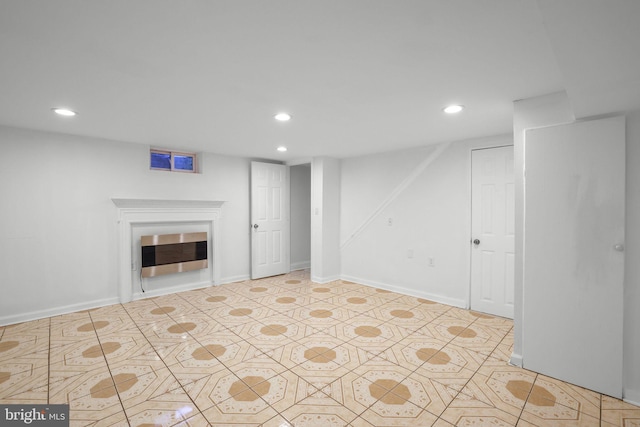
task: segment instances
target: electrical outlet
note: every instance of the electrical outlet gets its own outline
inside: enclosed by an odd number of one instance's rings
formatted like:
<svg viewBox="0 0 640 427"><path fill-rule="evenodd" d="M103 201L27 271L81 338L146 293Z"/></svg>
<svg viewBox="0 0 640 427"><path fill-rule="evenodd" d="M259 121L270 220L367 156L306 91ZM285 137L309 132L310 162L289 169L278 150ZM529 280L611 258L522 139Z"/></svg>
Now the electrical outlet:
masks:
<svg viewBox="0 0 640 427"><path fill-rule="evenodd" d="M412 259L414 257L414 253L413 249L408 249L407 253L407 257L410 259Z"/></svg>
<svg viewBox="0 0 640 427"><path fill-rule="evenodd" d="M428 259L428 263L429 267L435 267L435 258L433 257L429 257Z"/></svg>
<svg viewBox="0 0 640 427"><path fill-rule="evenodd" d="M392 226L392 224L393 222L391 217L390 216L387 220L387 222L388 226Z"/></svg>

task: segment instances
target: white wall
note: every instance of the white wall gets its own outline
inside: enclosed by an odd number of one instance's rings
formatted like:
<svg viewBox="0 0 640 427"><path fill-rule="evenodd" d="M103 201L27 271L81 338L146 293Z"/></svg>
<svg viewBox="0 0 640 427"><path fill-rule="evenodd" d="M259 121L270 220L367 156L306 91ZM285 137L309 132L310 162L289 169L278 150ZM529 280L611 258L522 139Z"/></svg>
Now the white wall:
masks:
<svg viewBox="0 0 640 427"><path fill-rule="evenodd" d="M477 139L343 160L341 172L341 236L342 278L427 298L458 306L467 306L469 289L470 237L470 173L472 149L513 144L510 136ZM434 266L430 267L427 260L434 257Z"/></svg>
<svg viewBox="0 0 640 427"><path fill-rule="evenodd" d="M341 270L341 262L339 246L340 228L340 193L341 177L340 160L327 157L318 157L312 159L311 168L311 278L314 282L323 283L339 279Z"/></svg>
<svg viewBox="0 0 640 427"><path fill-rule="evenodd" d="M515 197L515 250L514 309L514 349L511 363L518 366L522 366L522 342L523 300L524 260L523 256L524 246L524 165L524 146L525 130L531 128L555 125L574 121L574 117L569 100L565 91L514 102L514 175Z"/></svg>
<svg viewBox="0 0 640 427"><path fill-rule="evenodd" d="M626 181L626 224L625 249L624 332L624 351L623 355L624 371L624 383L623 395L625 399L640 406L640 352L640 262L640 208L640 111L635 111L627 114Z"/></svg>
<svg viewBox="0 0 640 427"><path fill-rule="evenodd" d="M303 164L290 167L290 174L291 228L291 270L310 268L311 228L311 169L310 164Z"/></svg>
<svg viewBox="0 0 640 427"><path fill-rule="evenodd" d="M0 324L117 302L116 210L110 198L225 200L221 221L221 245L222 249L221 275L223 282L247 278L250 270L249 231L249 160L208 154L202 154L203 174L184 174L149 170L148 163L149 146L0 127L0 145L3 155L0 182L0 220L0 288L3 296L0 300Z"/></svg>

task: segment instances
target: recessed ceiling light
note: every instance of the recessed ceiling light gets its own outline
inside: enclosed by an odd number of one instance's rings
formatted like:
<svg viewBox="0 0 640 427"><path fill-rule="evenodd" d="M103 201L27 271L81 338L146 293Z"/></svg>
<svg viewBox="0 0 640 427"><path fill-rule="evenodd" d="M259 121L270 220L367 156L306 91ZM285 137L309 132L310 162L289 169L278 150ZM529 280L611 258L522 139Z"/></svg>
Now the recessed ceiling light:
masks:
<svg viewBox="0 0 640 427"><path fill-rule="evenodd" d="M281 152L285 152L287 151L287 147L283 146L279 146L277 149L277 151Z"/></svg>
<svg viewBox="0 0 640 427"><path fill-rule="evenodd" d="M57 114L64 116L74 116L78 114L76 112L66 108L52 108L52 112L53 111Z"/></svg>
<svg viewBox="0 0 640 427"><path fill-rule="evenodd" d="M274 118L279 121L288 121L291 119L291 115L287 113L283 112L282 112L275 115Z"/></svg>
<svg viewBox="0 0 640 427"><path fill-rule="evenodd" d="M464 106L460 105L452 105L445 107L443 110L444 112L449 114L453 114L461 112L464 108Z"/></svg>

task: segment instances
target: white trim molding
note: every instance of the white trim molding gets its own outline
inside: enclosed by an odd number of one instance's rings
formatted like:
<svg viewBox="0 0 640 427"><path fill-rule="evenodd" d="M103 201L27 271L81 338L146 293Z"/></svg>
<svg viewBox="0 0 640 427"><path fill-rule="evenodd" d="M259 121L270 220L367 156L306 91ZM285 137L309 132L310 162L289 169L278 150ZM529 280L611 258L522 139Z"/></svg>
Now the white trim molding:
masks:
<svg viewBox="0 0 640 427"><path fill-rule="evenodd" d="M133 300L133 290L132 271L136 268L133 263L133 252L132 231L134 226L154 224L198 223L207 224L211 238L209 242L210 258L212 265L209 271L210 284L220 284L220 256L221 258L219 231L219 221L224 201L202 200L169 200L147 199L131 199L111 198L117 209L118 237L118 295L120 303L125 303Z"/></svg>
<svg viewBox="0 0 640 427"><path fill-rule="evenodd" d="M380 282L347 275L342 275L340 279L376 288L398 293L404 295L427 299L438 303L460 308L468 309L467 308L465 301L460 299L447 297L442 295L417 291L413 289L395 285Z"/></svg>

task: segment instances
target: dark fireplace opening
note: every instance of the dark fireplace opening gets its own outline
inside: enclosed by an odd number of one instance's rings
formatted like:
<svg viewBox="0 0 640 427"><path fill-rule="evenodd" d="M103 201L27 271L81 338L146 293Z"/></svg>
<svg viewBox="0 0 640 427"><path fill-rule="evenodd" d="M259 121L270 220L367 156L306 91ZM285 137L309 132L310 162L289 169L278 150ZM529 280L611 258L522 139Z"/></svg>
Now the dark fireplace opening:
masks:
<svg viewBox="0 0 640 427"><path fill-rule="evenodd" d="M149 277L207 268L208 264L207 260L208 256L207 251L208 244L206 231L198 233L184 233L176 234L141 236L142 264L142 277Z"/></svg>

